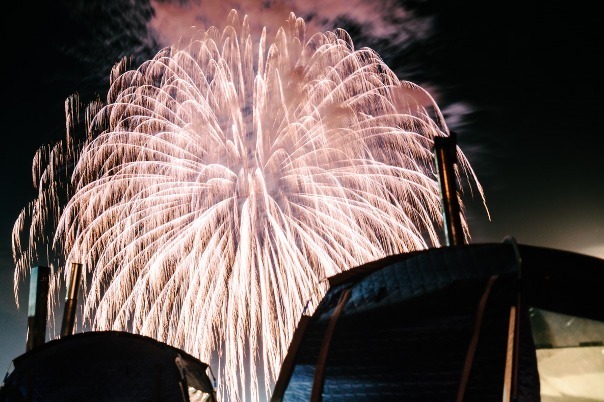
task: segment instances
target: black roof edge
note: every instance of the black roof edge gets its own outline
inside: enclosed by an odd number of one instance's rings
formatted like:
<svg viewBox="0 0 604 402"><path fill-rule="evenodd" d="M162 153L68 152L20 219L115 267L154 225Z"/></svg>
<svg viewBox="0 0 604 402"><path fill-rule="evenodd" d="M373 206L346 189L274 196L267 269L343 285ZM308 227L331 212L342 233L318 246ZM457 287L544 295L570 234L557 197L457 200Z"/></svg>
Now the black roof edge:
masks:
<svg viewBox="0 0 604 402"><path fill-rule="evenodd" d="M75 340L96 337L113 337L128 338L146 343L161 350L168 351L172 353L175 357L175 362L184 373L188 384L193 386L197 389L214 395L214 387L207 374L208 364L188 353L183 350L148 336L123 331L109 330L91 331L77 333L48 341L16 357L12 360L14 368L17 368L21 362L49 348L61 347L61 345ZM176 361L177 358L181 358L179 362Z"/></svg>

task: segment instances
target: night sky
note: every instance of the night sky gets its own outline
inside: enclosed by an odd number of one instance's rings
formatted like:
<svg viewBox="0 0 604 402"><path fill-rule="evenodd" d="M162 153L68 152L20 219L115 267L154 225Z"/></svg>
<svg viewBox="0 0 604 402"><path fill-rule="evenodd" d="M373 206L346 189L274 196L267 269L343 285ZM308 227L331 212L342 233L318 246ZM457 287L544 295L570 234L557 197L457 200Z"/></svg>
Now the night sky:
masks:
<svg viewBox="0 0 604 402"><path fill-rule="evenodd" d="M604 22L595 4L539 1L501 3L465 1L458 5L446 0L408 2L417 19L433 23L429 36L411 31L409 39L396 41L372 36L364 25L345 15L334 22L350 31L356 47L371 46L400 77L420 84L430 91L447 116L449 125L458 135L458 140L484 188L491 218L490 222L479 198L465 197L473 243L498 242L510 234L520 243L575 251L604 258L604 144L601 120L604 108L601 52ZM16 28L3 23L2 112L4 155L0 158L3 190L0 229L0 370L5 373L12 359L25 351L28 281L20 284L21 309L17 310L13 296L11 230L20 210L35 196L31 175L32 158L38 147L65 137L64 100L76 91L84 102L106 94L110 69L121 57L133 55L135 64L153 56L162 45L160 39L149 34L147 23L154 9L144 1L121 0L102 7L76 1L45 2L15 5L7 18ZM319 6L312 17L319 20L322 11ZM403 29L403 21L386 22Z"/></svg>

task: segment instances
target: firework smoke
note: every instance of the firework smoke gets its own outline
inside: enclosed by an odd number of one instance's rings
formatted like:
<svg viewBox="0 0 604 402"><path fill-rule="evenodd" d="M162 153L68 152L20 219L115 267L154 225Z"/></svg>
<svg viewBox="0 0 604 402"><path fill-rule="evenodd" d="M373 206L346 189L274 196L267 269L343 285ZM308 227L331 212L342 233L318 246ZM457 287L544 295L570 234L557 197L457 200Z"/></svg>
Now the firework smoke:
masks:
<svg viewBox="0 0 604 402"><path fill-rule="evenodd" d="M365 0L336 0L328 2L313 0L271 0L260 2L253 0L226 0L150 1L154 14L149 23L151 30L156 34L159 41L168 44L174 43L188 32L188 27L195 26L199 28L222 25L224 18L232 9L237 11L242 15L248 15L251 34L259 33L266 28L269 34L273 34L279 28L292 12L304 19L307 33L312 34L331 30L345 23L359 27L367 40L375 41L387 39L393 46L407 46L412 40L424 38L429 35L432 29L432 19L426 16L420 17L401 5L399 0L379 0L370 2Z"/></svg>
<svg viewBox="0 0 604 402"><path fill-rule="evenodd" d="M433 167L433 137L448 135L448 129L431 95L413 83L400 80L370 48L356 49L343 29L307 36L304 20L290 14L285 24L270 37L265 30L254 40L247 17L231 11L226 27L203 30L176 46L166 48L136 69L129 69L126 60L115 66L106 102L93 102L82 112L75 97L66 102L68 136L65 142L41 149L34 161L34 180L40 194L21 214L14 226L15 288L32 265L51 265L55 274L51 285L55 306L67 261L81 262L88 271L83 283L84 302L79 328L125 330L150 336L183 349L210 364L218 375L220 400L260 400L269 396L293 332L307 303L311 313L326 291L325 279L344 270L392 254L439 245L442 222L437 178ZM464 155L459 151L460 172L482 192ZM82 113L87 134L81 139L72 133Z"/></svg>

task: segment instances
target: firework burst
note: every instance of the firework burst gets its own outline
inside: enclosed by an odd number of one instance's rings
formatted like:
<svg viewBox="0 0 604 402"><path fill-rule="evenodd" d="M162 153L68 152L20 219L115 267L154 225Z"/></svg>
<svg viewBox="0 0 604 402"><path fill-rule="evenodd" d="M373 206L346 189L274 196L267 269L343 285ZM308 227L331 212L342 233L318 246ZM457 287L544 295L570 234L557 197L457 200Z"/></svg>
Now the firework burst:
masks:
<svg viewBox="0 0 604 402"><path fill-rule="evenodd" d="M324 279L342 271L391 254L438 245L442 223L438 183L433 161L433 138L449 134L439 109L427 92L413 83L400 81L375 52L368 48L356 49L344 30L316 34L306 40L304 21L292 14L271 41L264 32L258 41L250 36L247 19L232 11L225 29L211 28L161 52L135 69L127 69L125 61L115 66L106 102L92 102L85 111L86 136L80 142L70 133L79 113L75 97L67 100L68 140L41 150L34 160L34 180L40 194L19 216L14 229L15 287L31 266L45 261L55 268L70 260L83 263L87 270L80 328L125 330L147 335L181 348L211 364L219 378L218 396L225 400L259 400L269 395L295 327L306 305L310 313L327 290ZM459 151L460 172L482 192L463 154ZM67 272L56 268L52 287L56 303L59 286Z"/></svg>

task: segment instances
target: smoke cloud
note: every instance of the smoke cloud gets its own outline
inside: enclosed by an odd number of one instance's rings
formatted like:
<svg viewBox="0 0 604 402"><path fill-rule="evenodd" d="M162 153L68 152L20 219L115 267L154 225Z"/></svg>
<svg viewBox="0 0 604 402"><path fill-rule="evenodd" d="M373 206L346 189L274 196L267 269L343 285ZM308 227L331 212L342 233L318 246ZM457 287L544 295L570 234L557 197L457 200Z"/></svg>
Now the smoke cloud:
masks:
<svg viewBox="0 0 604 402"><path fill-rule="evenodd" d="M285 23L290 11L305 19L307 34L342 28L345 24L357 28L361 35L370 41L385 40L392 44L403 46L416 39L420 39L429 34L432 28L432 19L425 17L421 18L395 0L379 0L375 1L359 0L336 0L332 1L310 0L267 0L262 2L254 0L210 0L170 1L150 0L155 13L150 22L150 26L157 36L160 43L167 45L175 43L193 26L200 29L207 29L211 26L223 26L226 17L233 8L241 15L248 15L254 25L250 27L253 33L259 33L265 26L269 34Z"/></svg>

